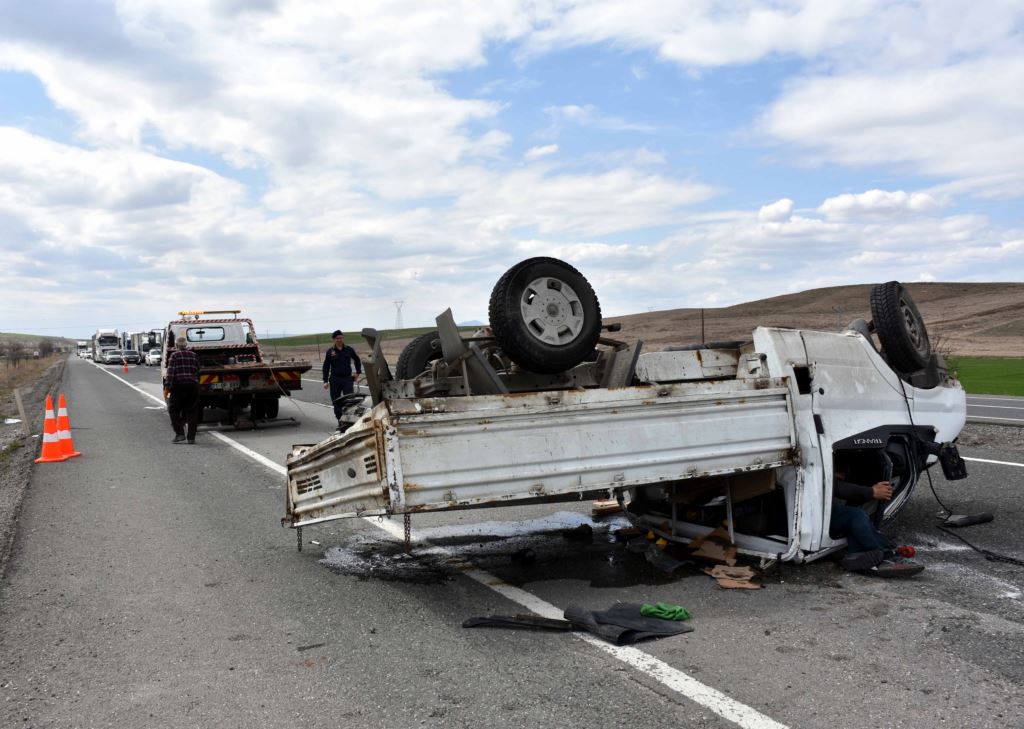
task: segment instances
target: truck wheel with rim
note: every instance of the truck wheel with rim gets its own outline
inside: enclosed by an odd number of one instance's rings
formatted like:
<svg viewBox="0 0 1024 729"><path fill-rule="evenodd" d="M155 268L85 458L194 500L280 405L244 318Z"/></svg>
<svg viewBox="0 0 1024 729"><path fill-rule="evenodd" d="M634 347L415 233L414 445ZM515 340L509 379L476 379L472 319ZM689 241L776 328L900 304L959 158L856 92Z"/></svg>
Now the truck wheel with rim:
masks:
<svg viewBox="0 0 1024 729"><path fill-rule="evenodd" d="M263 401L263 411L265 419L273 419L278 417L279 412L280 398L276 396L275 397L269 398Z"/></svg>
<svg viewBox="0 0 1024 729"><path fill-rule="evenodd" d="M420 335L411 340L403 349L397 361L395 375L397 379L413 379L426 370L433 362L443 357L438 331L434 330Z"/></svg>
<svg viewBox="0 0 1024 729"><path fill-rule="evenodd" d="M890 366L899 372L906 373L917 371L927 366L931 355L931 348L925 324L910 294L899 282L892 281L873 287L870 297L870 306L875 330Z"/></svg>
<svg viewBox="0 0 1024 729"><path fill-rule="evenodd" d="M585 360L594 350L601 331L601 312L596 294L581 273L567 263L554 258L538 257L520 262L507 271L499 280L492 291L489 304L490 325L503 352L515 363L529 371L545 374L565 371Z"/></svg>

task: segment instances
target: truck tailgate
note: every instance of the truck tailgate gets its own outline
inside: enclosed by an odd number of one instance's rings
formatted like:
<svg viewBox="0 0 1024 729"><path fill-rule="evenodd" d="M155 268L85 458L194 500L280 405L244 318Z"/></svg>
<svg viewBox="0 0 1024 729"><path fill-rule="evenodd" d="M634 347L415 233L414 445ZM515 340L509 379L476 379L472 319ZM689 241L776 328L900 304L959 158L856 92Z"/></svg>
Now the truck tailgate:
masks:
<svg viewBox="0 0 1024 729"><path fill-rule="evenodd" d="M378 404L365 421L314 446L296 446L288 458L288 495L286 525L299 526L342 517L441 510L516 502L543 501L555 496L784 465L792 461L795 437L787 387L783 381L762 379L619 388L389 401Z"/></svg>

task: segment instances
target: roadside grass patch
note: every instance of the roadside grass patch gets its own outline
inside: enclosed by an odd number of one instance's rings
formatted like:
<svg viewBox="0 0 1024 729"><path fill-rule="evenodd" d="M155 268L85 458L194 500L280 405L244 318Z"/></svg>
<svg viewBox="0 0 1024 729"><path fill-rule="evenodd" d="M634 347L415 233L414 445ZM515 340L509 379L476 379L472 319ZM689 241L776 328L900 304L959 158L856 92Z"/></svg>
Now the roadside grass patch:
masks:
<svg viewBox="0 0 1024 729"><path fill-rule="evenodd" d="M1024 358L964 357L955 356L948 358L948 365L951 371L956 371L960 381L968 394L976 394L1024 396Z"/></svg>
<svg viewBox="0 0 1024 729"><path fill-rule="evenodd" d="M4 448L0 453L0 464L4 463L15 451L23 447L23 444L19 441L13 441Z"/></svg>

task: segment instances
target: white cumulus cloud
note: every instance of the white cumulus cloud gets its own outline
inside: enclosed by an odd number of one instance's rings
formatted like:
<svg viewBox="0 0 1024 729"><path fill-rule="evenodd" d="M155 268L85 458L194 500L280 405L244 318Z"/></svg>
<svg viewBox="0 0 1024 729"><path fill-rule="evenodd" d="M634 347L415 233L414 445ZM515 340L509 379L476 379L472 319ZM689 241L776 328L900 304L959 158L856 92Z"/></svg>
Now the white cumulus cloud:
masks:
<svg viewBox="0 0 1024 729"><path fill-rule="evenodd" d="M844 194L826 199L817 210L829 219L844 219L866 217L872 218L897 216L907 214L925 214L937 211L941 206L931 194L924 192L886 191L876 189L857 194Z"/></svg>

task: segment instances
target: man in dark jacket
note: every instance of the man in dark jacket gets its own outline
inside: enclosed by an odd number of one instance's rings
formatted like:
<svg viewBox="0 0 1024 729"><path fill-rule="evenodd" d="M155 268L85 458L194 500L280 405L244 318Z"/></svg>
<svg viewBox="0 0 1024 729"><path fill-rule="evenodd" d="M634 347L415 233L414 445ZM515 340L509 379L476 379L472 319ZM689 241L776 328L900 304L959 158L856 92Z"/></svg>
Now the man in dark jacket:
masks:
<svg viewBox="0 0 1024 729"><path fill-rule="evenodd" d="M199 415L199 370L200 364L196 353L188 349L186 339L179 336L176 341L176 349L168 357L166 378L163 383L168 399L168 410L175 436L172 442L177 444L186 441L194 445Z"/></svg>
<svg viewBox="0 0 1024 729"><path fill-rule="evenodd" d="M895 547L876 527L870 516L861 506L872 500L878 501L877 509L884 509L884 502L890 501L894 492L889 481L881 481L869 486L847 481L848 470L845 462L837 457L834 467L833 500L829 532L832 539L847 538L848 551L841 564L844 568L853 571L862 571L888 577L915 575L925 567L902 556L905 547Z"/></svg>
<svg viewBox="0 0 1024 729"><path fill-rule="evenodd" d="M332 334L334 345L326 352L322 372L324 389L329 389L336 419L341 417L341 411L338 400L344 395L352 393L354 389L353 370L357 376L361 374L361 361L353 348L345 345L343 333L339 330L335 330Z"/></svg>

